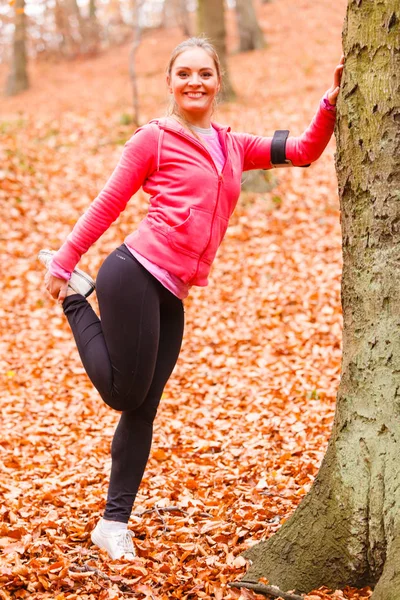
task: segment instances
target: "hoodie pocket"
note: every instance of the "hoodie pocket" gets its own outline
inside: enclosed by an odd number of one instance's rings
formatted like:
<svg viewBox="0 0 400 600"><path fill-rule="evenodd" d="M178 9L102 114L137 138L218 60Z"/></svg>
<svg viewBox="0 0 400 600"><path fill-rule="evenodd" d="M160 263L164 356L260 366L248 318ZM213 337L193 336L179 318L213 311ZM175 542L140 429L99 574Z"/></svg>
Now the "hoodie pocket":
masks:
<svg viewBox="0 0 400 600"><path fill-rule="evenodd" d="M207 246L210 240L210 235L213 213L203 209L191 207L187 218L181 223L170 228L167 235L168 242L174 248L190 256L197 257L203 253Z"/></svg>

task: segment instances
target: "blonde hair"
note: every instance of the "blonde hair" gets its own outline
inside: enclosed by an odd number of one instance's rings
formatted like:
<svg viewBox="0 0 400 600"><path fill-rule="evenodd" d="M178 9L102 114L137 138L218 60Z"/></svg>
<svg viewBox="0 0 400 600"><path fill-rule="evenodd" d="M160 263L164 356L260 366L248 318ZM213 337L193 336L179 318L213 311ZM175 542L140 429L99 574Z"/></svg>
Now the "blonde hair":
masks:
<svg viewBox="0 0 400 600"><path fill-rule="evenodd" d="M185 40L175 47L170 56L166 71L167 76L170 77L172 70L174 64L179 55L188 50L195 48L200 48L207 52L213 60L218 78L222 85L222 79L223 75L220 60L215 48L205 37L192 37ZM175 115L191 129L190 125L180 113L174 100L170 105L167 112L168 115Z"/></svg>
<svg viewBox="0 0 400 600"><path fill-rule="evenodd" d="M179 55L186 51L190 49L196 48L200 48L207 52L210 55L214 62L217 73L219 79L222 80L222 72L220 60L217 53L215 48L206 38L202 37L192 37L185 40L175 47L171 54L169 62L166 71L168 76L172 75L171 74L172 68L175 61Z"/></svg>

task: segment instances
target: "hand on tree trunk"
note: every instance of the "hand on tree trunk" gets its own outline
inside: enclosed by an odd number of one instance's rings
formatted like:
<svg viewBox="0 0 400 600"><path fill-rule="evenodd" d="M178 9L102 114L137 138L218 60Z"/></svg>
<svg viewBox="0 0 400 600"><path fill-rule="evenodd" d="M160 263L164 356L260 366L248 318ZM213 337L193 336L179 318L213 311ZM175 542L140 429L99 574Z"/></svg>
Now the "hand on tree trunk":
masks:
<svg viewBox="0 0 400 600"><path fill-rule="evenodd" d="M334 73L334 77L332 86L328 89L327 96L328 100L331 105L336 105L337 98L339 93L341 81L344 65L344 56L343 54L339 63L336 67Z"/></svg>

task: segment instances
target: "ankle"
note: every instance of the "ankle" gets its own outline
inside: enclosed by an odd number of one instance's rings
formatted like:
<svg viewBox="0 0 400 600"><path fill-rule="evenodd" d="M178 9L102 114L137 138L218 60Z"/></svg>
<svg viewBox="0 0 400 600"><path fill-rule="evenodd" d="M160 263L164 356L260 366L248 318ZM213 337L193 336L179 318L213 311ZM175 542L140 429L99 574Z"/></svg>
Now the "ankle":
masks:
<svg viewBox="0 0 400 600"><path fill-rule="evenodd" d="M102 517L99 523L99 524L101 531L105 534L118 533L122 531L126 531L127 529L127 523L112 520L108 520Z"/></svg>

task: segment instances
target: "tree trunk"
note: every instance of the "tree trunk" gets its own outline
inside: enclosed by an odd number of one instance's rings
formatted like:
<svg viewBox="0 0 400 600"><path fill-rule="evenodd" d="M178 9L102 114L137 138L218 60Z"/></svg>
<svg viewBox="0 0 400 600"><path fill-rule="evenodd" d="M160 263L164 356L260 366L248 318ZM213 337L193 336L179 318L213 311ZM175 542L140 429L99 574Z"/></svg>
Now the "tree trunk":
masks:
<svg viewBox="0 0 400 600"><path fill-rule="evenodd" d="M191 37L190 26L190 17L187 5L187 0L164 0L162 18L162 27L167 27L179 26L182 30L183 34L187 37Z"/></svg>
<svg viewBox="0 0 400 600"><path fill-rule="evenodd" d="M234 100L235 94L229 76L227 62L226 35L224 13L224 5L223 0L198 0L198 10L197 14L198 20L198 34L206 36L214 46L219 56L223 73L223 81L222 100Z"/></svg>
<svg viewBox="0 0 400 600"><path fill-rule="evenodd" d="M177 4L178 16L178 22L181 28L183 33L186 37L190 37L191 35L190 20L190 16L187 4L187 0L176 0Z"/></svg>
<svg viewBox="0 0 400 600"><path fill-rule="evenodd" d="M97 11L96 0L89 0L89 10L87 32L86 34L87 38L87 42L89 49L90 53L97 53L99 46L99 38L100 30L99 23L97 17Z"/></svg>
<svg viewBox="0 0 400 600"><path fill-rule="evenodd" d="M133 21L134 37L131 46L129 57L129 71L132 89L133 120L135 125L139 126L140 122L139 107L139 97L137 81L136 64L136 53L140 45L142 37L142 32L140 18L140 12L144 4L145 0L132 0L131 5L133 16Z"/></svg>
<svg viewBox="0 0 400 600"><path fill-rule="evenodd" d="M266 45L263 33L258 23L252 0L236 0L236 16L239 35L239 52L244 52L262 48Z"/></svg>
<svg viewBox="0 0 400 600"><path fill-rule="evenodd" d="M13 45L13 54L10 73L7 82L6 91L6 95L15 95L24 90L29 88L29 81L27 71L26 36L25 0L16 0L15 5L15 25Z"/></svg>
<svg viewBox="0 0 400 600"><path fill-rule="evenodd" d="M77 0L64 0L68 17L69 24L72 37L76 39L78 43L80 52L82 48L84 42L85 34L85 25L78 5Z"/></svg>
<svg viewBox="0 0 400 600"><path fill-rule="evenodd" d="M175 23L175 13L174 0L164 0L162 9L161 26L163 28L167 28L172 27Z"/></svg>
<svg viewBox="0 0 400 600"><path fill-rule="evenodd" d="M67 54L68 34L68 24L66 15L60 0L55 0L54 9L54 15L55 23L59 41L58 46L60 52L65 55Z"/></svg>
<svg viewBox="0 0 400 600"><path fill-rule="evenodd" d="M76 0L55 0L55 7L54 5L56 27L60 37L60 50L66 58L74 58L83 51L84 25L82 17Z"/></svg>
<svg viewBox="0 0 400 600"><path fill-rule="evenodd" d="M292 516L275 535L244 553L253 563L244 580L256 582L262 576L285 591L308 592L323 585L336 589L349 585L357 587L374 586L373 600L398 600L400 596L400 476L399 461L400 435L400 148L400 10L398 0L349 0L343 38L346 63L338 111L337 134L337 168L342 215L343 259L342 299L344 320L342 372L333 431L326 455L312 489Z"/></svg>

